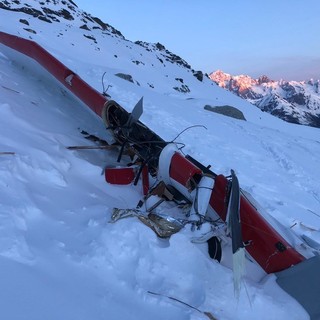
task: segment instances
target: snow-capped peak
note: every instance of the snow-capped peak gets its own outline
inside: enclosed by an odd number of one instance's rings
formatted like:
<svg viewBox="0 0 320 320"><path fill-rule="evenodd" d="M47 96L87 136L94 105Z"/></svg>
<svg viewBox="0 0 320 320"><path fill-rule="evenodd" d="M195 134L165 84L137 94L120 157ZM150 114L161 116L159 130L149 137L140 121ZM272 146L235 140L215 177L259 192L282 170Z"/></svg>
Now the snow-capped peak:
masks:
<svg viewBox="0 0 320 320"><path fill-rule="evenodd" d="M219 70L209 75L210 79L222 87L247 100L261 109L290 122L312 126L316 127L320 127L320 102L319 81L310 80L308 81L284 81L286 80L275 81L271 80L265 75L261 76L256 80L247 75L232 76Z"/></svg>

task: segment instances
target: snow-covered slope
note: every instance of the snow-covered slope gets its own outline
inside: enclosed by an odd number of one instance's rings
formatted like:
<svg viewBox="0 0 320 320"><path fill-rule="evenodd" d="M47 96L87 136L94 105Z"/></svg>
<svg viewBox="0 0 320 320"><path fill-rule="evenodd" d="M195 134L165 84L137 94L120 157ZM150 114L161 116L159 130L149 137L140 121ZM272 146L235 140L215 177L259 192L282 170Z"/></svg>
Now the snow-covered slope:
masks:
<svg viewBox="0 0 320 320"><path fill-rule="evenodd" d="M140 186L118 186L106 184L101 173L104 167L116 164L116 154L111 151L84 150L68 151L65 146L92 144L79 132L83 130L105 139L110 138L100 118L67 92L41 68L19 54L0 46L0 152L14 152L14 154L0 154L0 215L0 269L1 275L0 314L2 319L176 319L207 319L205 315L174 300L150 294L150 291L181 300L203 311L210 311L218 320L241 319L308 319L307 312L277 286L271 274L259 282L248 274L238 302L234 296L231 270L224 265L211 260L204 245L196 245L189 241L190 230L183 230L166 241L159 240L152 231L135 218L124 219L113 224L109 223L113 207L134 208L142 195ZM42 12L45 18L55 16L51 23L27 13L0 9L0 30L35 40L43 46L98 90L103 91L101 80L105 71L104 85L111 97L130 111L142 95L145 103L142 121L169 142L186 128L199 124L205 126L186 130L177 140L187 145L183 150L206 165L211 164L215 172L229 174L231 168L235 169L243 189L250 192L273 217L298 234L305 233L316 239L319 235L320 217L319 207L320 197L318 164L320 151L320 134L318 129L290 124L261 111L242 99L220 88L205 77L199 82L192 70L183 64L165 60L164 55L174 56L158 45L133 43L125 39L111 27L100 28L70 1L20 1L0 1L3 6L34 8ZM217 106L231 105L242 111L247 121L238 120L204 110L205 105ZM133 83L118 77L117 73L130 74L133 79ZM68 13L58 17L52 11L59 12L65 9L75 18L70 21ZM80 28L85 22L90 30ZM50 8L50 14L44 12L46 7Z"/></svg>
<svg viewBox="0 0 320 320"><path fill-rule="evenodd" d="M266 76L262 76L257 79L254 79L246 75L232 76L219 70L210 74L209 77L221 87L226 89L245 99L255 105L263 111L265 111L286 121L316 127L320 127L320 103L319 80L299 81L275 81L271 80Z"/></svg>

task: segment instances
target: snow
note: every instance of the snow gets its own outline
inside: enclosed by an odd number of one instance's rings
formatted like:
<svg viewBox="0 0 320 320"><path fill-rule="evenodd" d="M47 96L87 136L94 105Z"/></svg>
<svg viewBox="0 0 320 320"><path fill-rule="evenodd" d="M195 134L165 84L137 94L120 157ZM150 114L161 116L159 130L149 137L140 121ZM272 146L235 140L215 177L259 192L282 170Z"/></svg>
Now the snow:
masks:
<svg viewBox="0 0 320 320"><path fill-rule="evenodd" d="M193 320L208 319L204 314L166 296L174 297L202 311L209 311L219 320L240 319L308 319L308 315L298 303L277 286L274 275L266 275L259 282L248 274L238 300L234 295L232 270L210 259L204 245L191 243L190 230L184 229L166 241L158 239L154 233L136 218L129 218L110 223L113 207L134 208L142 196L141 186L119 186L107 184L102 173L104 166L116 164L116 152L101 150L69 151L66 146L91 144L80 132L83 130L107 140L111 137L97 116L64 89L39 66L18 54L1 46L0 67L0 152L14 152L15 154L0 155L0 274L0 313L2 318L12 320L33 319L158 319ZM164 65L160 63L155 54L129 41L93 30L98 45L83 37L83 30L73 27L70 22L50 24L31 18L23 13L1 12L1 30L34 39L98 90L102 91L101 76L106 71L106 85L111 85L108 91L112 98L130 111L140 98L144 96L144 113L141 120L167 141L172 141L183 129L196 125L206 126L190 128L176 140L186 145L183 150L206 165L210 164L215 172L228 175L231 168L236 171L242 188L252 194L264 208L286 228L319 241L320 211L320 172L318 168L320 149L320 129L289 124L262 112L248 103L216 86L206 79L201 83L186 69L168 62ZM205 104L235 106L244 113L247 121L241 121L203 110ZM35 36L16 26L21 16L29 20L32 28L40 31ZM187 95L171 89L178 84L175 78L182 78L191 90ZM114 76L118 72L130 73L140 86ZM136 65L130 60L142 60L146 65ZM155 85L153 90L148 83Z"/></svg>

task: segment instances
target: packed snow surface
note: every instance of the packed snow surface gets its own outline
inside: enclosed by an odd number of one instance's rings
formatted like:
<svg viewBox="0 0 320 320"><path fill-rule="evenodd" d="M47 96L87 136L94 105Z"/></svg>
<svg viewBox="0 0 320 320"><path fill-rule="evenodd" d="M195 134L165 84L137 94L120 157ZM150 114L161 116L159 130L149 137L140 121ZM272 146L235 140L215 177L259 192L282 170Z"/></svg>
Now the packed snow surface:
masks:
<svg viewBox="0 0 320 320"><path fill-rule="evenodd" d="M9 320L76 319L192 320L209 319L201 311L208 311L219 320L308 319L308 315L300 305L277 286L274 275L266 275L258 281L247 275L238 301L234 295L232 270L210 258L204 245L190 243L190 230L182 230L167 240L161 240L136 218L123 219L115 223L109 223L113 207L134 208L142 197L141 185L120 186L107 184L102 174L104 167L116 165L117 152L104 150L67 150L67 146L92 145L81 132L82 130L106 140L110 139L110 132L106 130L100 118L69 93L44 70L21 55L1 46L0 51L0 207L0 312L1 318ZM59 24L60 28L69 30L57 38L58 28L36 19L32 27L42 31L31 38L39 43L98 90L102 90L101 80L103 72L110 96L129 111L143 95L144 111L141 120L165 140L171 141L186 128L198 125L185 131L176 141L186 144L182 152L190 154L205 165L211 164L213 171L227 175L234 169L244 190L250 192L267 212L298 235L304 234L319 241L320 213L320 172L319 168L320 138L319 129L286 123L265 113L213 84L206 78L202 83L181 67L168 63L165 68L156 64L157 59L142 47L114 36L95 34L100 49L83 37L83 30ZM203 110L205 105L233 105L243 112L247 122ZM16 31L14 23L19 18L18 13L5 14L1 12L1 30L28 38L30 34L24 30ZM184 77L190 89L190 93L180 93L172 89L171 79ZM142 55L148 65L153 64L154 68L133 64L129 59ZM115 76L118 71L131 74L138 83L131 83ZM178 299L185 304L167 297Z"/></svg>

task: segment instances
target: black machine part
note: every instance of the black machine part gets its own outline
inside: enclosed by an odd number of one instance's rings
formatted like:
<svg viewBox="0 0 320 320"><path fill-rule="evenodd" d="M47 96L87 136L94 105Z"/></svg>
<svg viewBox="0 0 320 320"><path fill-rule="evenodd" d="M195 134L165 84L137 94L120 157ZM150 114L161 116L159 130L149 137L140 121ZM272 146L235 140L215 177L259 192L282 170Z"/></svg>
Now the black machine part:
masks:
<svg viewBox="0 0 320 320"><path fill-rule="evenodd" d="M208 250L209 256L213 259L217 260L219 262L221 261L222 255L222 250L220 240L215 236L214 236L207 240L208 246Z"/></svg>

